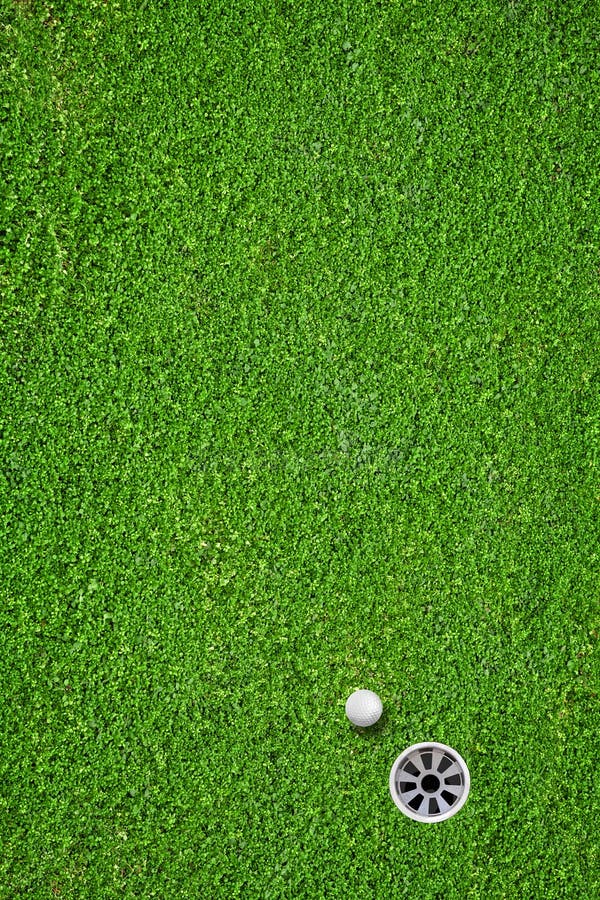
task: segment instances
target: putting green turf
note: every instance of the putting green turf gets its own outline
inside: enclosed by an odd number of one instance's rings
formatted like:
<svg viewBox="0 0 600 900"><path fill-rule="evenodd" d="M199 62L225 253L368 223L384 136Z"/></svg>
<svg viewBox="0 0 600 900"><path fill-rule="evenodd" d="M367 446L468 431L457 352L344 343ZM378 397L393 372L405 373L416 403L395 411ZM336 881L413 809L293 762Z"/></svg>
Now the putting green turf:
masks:
<svg viewBox="0 0 600 900"><path fill-rule="evenodd" d="M598 741L600 714L599 444L600 24L593 4L524 2L178 2L1 2L2 151L0 158L2 539L0 543L0 898L393 898L456 900L600 897ZM470 798L459 814L437 825L412 822L395 807L387 790L390 767L406 746L422 741L446 742L465 758L471 774ZM344 700L360 686L378 691L386 712L374 729L360 734L344 719Z"/></svg>

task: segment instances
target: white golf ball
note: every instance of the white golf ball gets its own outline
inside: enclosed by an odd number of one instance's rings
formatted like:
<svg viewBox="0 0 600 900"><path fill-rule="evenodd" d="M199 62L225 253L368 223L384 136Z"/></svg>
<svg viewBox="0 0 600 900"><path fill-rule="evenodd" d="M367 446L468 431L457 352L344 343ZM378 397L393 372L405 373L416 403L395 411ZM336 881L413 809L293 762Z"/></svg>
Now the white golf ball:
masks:
<svg viewBox="0 0 600 900"><path fill-rule="evenodd" d="M383 709L382 701L377 694L369 690L356 690L347 700L345 706L346 715L352 724L361 727L367 727L376 723L382 715Z"/></svg>

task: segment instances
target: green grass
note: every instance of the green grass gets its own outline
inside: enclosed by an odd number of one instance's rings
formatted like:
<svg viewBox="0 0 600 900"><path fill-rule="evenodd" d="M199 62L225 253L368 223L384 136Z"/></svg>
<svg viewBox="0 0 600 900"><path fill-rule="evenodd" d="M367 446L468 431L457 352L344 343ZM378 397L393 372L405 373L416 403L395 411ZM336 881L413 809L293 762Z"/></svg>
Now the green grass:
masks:
<svg viewBox="0 0 600 900"><path fill-rule="evenodd" d="M0 400L2 535L0 543L0 898L402 898L436 900L600 897L598 741L600 726L599 428L600 28L593 4L402 2L155 2L1 2ZM458 816L427 826L404 817L388 795L388 770L406 746L431 739L455 747L471 769L471 794ZM357 733L344 718L344 700L358 686L380 693L385 718L370 732Z"/></svg>

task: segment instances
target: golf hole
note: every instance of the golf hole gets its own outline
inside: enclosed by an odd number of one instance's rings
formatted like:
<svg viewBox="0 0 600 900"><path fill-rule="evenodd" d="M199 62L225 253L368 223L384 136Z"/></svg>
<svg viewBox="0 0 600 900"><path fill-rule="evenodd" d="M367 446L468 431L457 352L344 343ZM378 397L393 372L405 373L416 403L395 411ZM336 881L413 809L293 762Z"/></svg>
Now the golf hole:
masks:
<svg viewBox="0 0 600 900"><path fill-rule="evenodd" d="M445 820L456 814L466 802L470 788L470 776L467 764L458 752L443 744L434 742L411 745L397 758L391 769L389 785L392 798L397 807L407 816L414 820L424 822L437 822Z"/></svg>

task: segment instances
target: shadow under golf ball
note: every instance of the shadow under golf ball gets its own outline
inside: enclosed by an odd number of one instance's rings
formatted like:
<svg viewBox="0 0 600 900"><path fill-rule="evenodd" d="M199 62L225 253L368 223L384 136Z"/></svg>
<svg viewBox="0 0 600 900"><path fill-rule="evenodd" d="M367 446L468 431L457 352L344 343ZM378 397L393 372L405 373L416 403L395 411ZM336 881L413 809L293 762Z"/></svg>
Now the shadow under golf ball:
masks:
<svg viewBox="0 0 600 900"><path fill-rule="evenodd" d="M376 723L370 726L358 726L350 722L348 723L351 731L358 734L366 734L376 735L382 732L387 725L388 717L386 710L384 709L381 716Z"/></svg>

